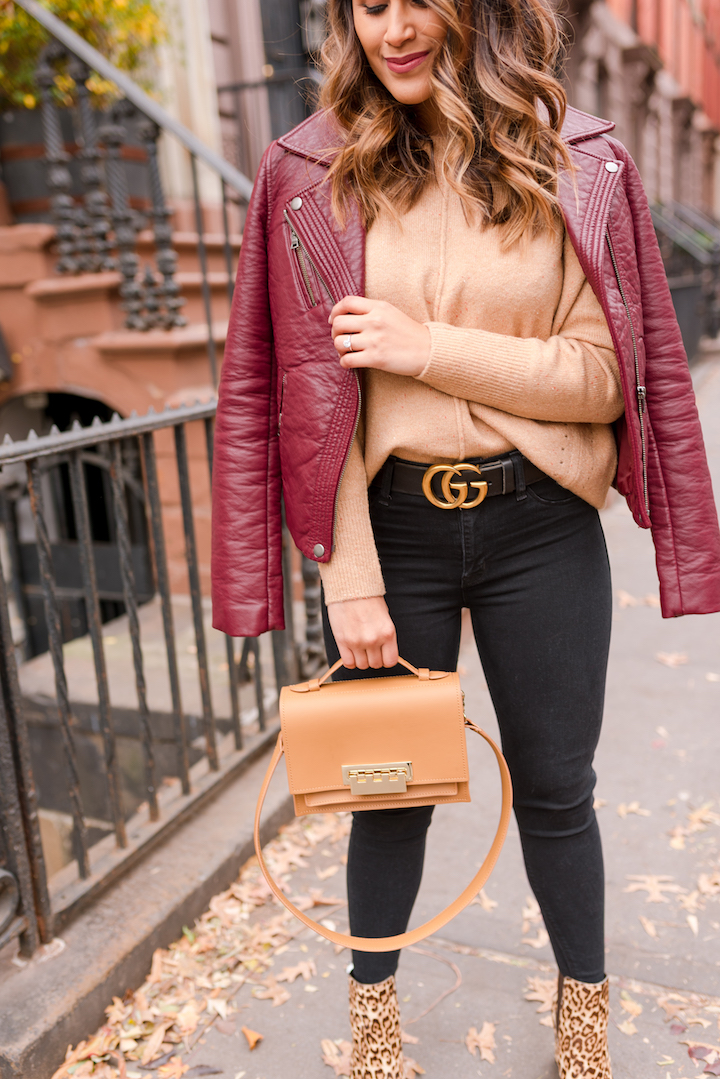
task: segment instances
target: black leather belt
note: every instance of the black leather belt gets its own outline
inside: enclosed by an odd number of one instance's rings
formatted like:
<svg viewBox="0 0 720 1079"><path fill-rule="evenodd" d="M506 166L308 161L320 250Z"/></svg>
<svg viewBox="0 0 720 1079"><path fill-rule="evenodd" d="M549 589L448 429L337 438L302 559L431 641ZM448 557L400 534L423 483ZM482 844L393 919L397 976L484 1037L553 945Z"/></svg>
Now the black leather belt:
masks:
<svg viewBox="0 0 720 1079"><path fill-rule="evenodd" d="M430 465L411 462L390 456L370 486L380 490L385 499L395 493L423 495L435 506L442 509L471 508L478 505L487 497L517 492L520 496L526 487L548 476L516 450L505 457L487 460L477 458L453 464Z"/></svg>

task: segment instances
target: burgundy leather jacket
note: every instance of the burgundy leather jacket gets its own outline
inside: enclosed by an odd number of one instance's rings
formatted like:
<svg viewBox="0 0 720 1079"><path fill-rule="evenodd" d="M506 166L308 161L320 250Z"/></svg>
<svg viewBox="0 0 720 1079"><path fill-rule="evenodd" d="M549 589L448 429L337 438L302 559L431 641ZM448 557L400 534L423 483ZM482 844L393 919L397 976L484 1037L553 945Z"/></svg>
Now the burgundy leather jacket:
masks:
<svg viewBox="0 0 720 1079"><path fill-rule="evenodd" d="M214 626L234 636L256 635L284 625L281 544L281 489L288 527L300 551L321 563L331 559L337 492L356 427L360 406L360 381L355 372L340 367L326 318L335 300L364 293L365 232L356 214L342 231L333 219L325 179L329 147L337 140L324 113L318 113L270 146L261 163L247 217L223 365L216 424L213 487L212 584ZM640 527L652 527L664 617L720 611L720 533L690 375L645 195L637 169L623 146L606 134L614 125L570 108L563 133L577 167L576 188L566 176L561 181L561 202L568 232L585 273L604 310L618 355L626 413L616 424L619 459L616 483Z"/></svg>

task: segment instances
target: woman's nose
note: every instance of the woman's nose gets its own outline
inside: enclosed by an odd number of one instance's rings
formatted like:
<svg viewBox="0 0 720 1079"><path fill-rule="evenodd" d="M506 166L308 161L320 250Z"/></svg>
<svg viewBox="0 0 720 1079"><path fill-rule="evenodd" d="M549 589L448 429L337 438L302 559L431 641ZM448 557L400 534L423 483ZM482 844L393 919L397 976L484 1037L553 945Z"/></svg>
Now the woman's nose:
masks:
<svg viewBox="0 0 720 1079"><path fill-rule="evenodd" d="M391 4L390 8L388 25L385 35L385 43L394 48L399 48L406 42L414 39L416 33L411 16L406 9L405 2Z"/></svg>

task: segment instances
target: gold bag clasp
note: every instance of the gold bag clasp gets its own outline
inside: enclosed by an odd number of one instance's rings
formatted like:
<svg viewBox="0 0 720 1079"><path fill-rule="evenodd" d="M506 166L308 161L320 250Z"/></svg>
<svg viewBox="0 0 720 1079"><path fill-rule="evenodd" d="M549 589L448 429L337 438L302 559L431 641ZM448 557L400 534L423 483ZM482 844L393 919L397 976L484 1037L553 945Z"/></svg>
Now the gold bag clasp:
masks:
<svg viewBox="0 0 720 1079"><path fill-rule="evenodd" d="M408 761L365 765L342 765L342 781L344 786L349 786L352 794L356 796L371 795L389 793L404 793L407 789L407 783L413 779L412 763Z"/></svg>

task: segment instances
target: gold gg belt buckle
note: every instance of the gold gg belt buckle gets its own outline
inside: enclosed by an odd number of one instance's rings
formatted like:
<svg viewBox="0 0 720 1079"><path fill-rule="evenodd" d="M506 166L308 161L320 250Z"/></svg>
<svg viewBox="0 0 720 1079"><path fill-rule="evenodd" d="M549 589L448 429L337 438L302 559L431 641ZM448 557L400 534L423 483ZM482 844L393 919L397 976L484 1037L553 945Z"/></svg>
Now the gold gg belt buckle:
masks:
<svg viewBox="0 0 720 1079"><path fill-rule="evenodd" d="M461 462L453 465L434 465L428 468L423 475L422 486L423 493L430 503L438 508L445 509L453 509L457 508L468 509L478 506L486 497L488 490L488 485L486 481L480 480L467 481L463 479L453 482L453 477L462 477L463 472L470 471L482 476L481 469L476 465L466 462ZM431 487L433 476L444 472L440 485L442 493L446 501L441 501L435 494ZM468 501L469 488L476 489L478 493L472 500Z"/></svg>

